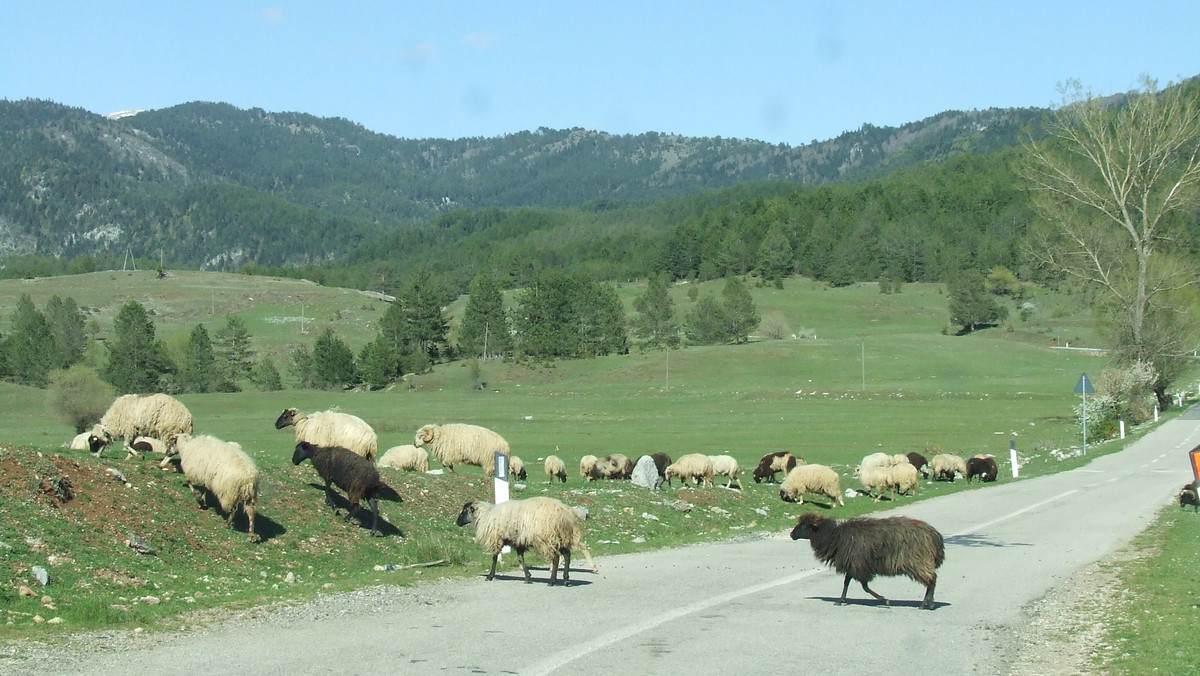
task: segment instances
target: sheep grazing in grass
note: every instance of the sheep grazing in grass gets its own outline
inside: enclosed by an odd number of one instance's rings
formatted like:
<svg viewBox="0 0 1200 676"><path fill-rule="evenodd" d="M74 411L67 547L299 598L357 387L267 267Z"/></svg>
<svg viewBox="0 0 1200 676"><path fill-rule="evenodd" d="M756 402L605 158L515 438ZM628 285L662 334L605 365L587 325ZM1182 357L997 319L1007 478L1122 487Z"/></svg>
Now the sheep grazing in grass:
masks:
<svg viewBox="0 0 1200 676"><path fill-rule="evenodd" d="M655 487L656 489L666 480L666 468L672 464L672 458L668 454L661 452L649 454L655 464L656 470L658 474L658 480Z"/></svg>
<svg viewBox="0 0 1200 676"><path fill-rule="evenodd" d="M966 460L966 466L967 470L965 476L970 484L972 478L978 476L982 482L993 482L997 479L998 473L998 467L994 458L986 455L977 455Z"/></svg>
<svg viewBox="0 0 1200 676"><path fill-rule="evenodd" d="M462 508L456 522L459 527L475 523L475 540L492 554L492 564L486 579L490 581L494 579L498 558L503 547L508 546L516 550L527 584L532 582L530 570L524 559L525 551L535 548L551 565L549 585L557 584L560 555L563 563L562 572L563 586L568 586L572 549L579 549L584 553L594 573L598 570L588 548L582 543L579 521L577 514L557 499L539 496L526 499L512 499L496 505L483 501L467 502Z"/></svg>
<svg viewBox="0 0 1200 676"><path fill-rule="evenodd" d="M380 467L388 467L403 471L427 472L429 468L429 453L423 449L419 449L413 445L399 445L386 450L376 464Z"/></svg>
<svg viewBox="0 0 1200 676"><path fill-rule="evenodd" d="M826 466L817 464L805 464L794 467L785 478L780 489L780 498L785 502L803 503L803 496L808 493L827 496L838 505L844 506L844 500L841 493L839 476L836 471Z"/></svg>
<svg viewBox="0 0 1200 676"><path fill-rule="evenodd" d="M425 425L418 430L415 436L415 445L419 448L427 446L434 457L448 470L453 472L456 465L466 464L478 466L484 469L487 476L495 476L495 453L500 452L507 456L511 455L509 445L501 435L489 429L474 425L458 423L441 425Z"/></svg>
<svg viewBox="0 0 1200 676"><path fill-rule="evenodd" d="M226 525L231 525L237 506L241 506L247 517L250 540L256 542L262 539L254 530L255 514L261 476L252 460L237 443L224 441L208 435L193 436L186 434L171 435L170 443L172 455L178 455L185 481L202 508L207 509L207 496L209 491L215 496L226 515Z"/></svg>
<svg viewBox="0 0 1200 676"><path fill-rule="evenodd" d="M543 464L544 470L552 484L555 479L558 479L565 484L567 480L567 472L565 464L562 459L555 455L551 455L546 457Z"/></svg>
<svg viewBox="0 0 1200 676"><path fill-rule="evenodd" d="M906 460L902 462L897 462L888 469L888 487L891 492L891 499L894 500L897 493L907 495L914 494L920 480L920 474L916 467Z"/></svg>
<svg viewBox="0 0 1200 676"><path fill-rule="evenodd" d="M908 462L914 466L923 477L928 477L929 473L928 466L928 462L924 455L917 452L911 452L907 454Z"/></svg>
<svg viewBox="0 0 1200 676"><path fill-rule="evenodd" d="M682 485L688 486L690 482L697 487L705 485L709 486L713 485L714 470L712 461L708 456L698 453L684 454L665 469L665 479L668 485L672 485L672 480L676 477L680 478Z"/></svg>
<svg viewBox="0 0 1200 676"><path fill-rule="evenodd" d="M798 460L791 452L780 451L766 454L762 457L752 474L755 483L760 483L765 480L769 483L775 483L779 472L789 473L798 463L803 464L803 460Z"/></svg>
<svg viewBox="0 0 1200 676"><path fill-rule="evenodd" d="M873 495L876 502L881 499L885 490L889 490L891 486L891 468L895 458L884 453L874 453L863 458L861 464L854 469L853 477L859 480L868 495Z"/></svg>
<svg viewBox="0 0 1200 676"><path fill-rule="evenodd" d="M68 450L91 450L89 440L93 435L93 431L87 431L76 435L67 445Z"/></svg>
<svg viewBox="0 0 1200 676"><path fill-rule="evenodd" d="M327 505L334 505L331 484L345 490L350 508L346 516L347 522L361 507L360 502L366 498L373 514L371 536L381 535L378 530L379 511L378 506L378 497L383 486L378 471L371 461L343 447L323 447L302 440L296 446L292 460L294 465L299 465L304 459L310 459L314 467L324 481L325 501Z"/></svg>
<svg viewBox="0 0 1200 676"><path fill-rule="evenodd" d="M1187 506L1192 506L1194 512L1200 511L1200 495L1198 497L1197 482L1191 482L1184 485L1178 497L1178 501L1181 508L1186 509Z"/></svg>
<svg viewBox="0 0 1200 676"><path fill-rule="evenodd" d="M845 576L841 596L836 605L844 604L851 579L859 581L864 591L889 606L888 600L867 586L874 577L904 575L924 585L926 590L920 608L933 610L937 571L945 557L943 537L937 530L924 521L903 517L879 518L858 517L840 521L809 512L801 515L791 533L792 540L808 539L816 557Z"/></svg>
<svg viewBox="0 0 1200 676"><path fill-rule="evenodd" d="M604 455L596 460L589 471L588 475L591 480L602 479L629 479L632 475L634 463L628 456L618 453Z"/></svg>
<svg viewBox="0 0 1200 676"><path fill-rule="evenodd" d="M582 478L586 481L592 481L591 470L593 469L598 458L594 455L589 454L582 457L580 461L580 473Z"/></svg>
<svg viewBox="0 0 1200 676"><path fill-rule="evenodd" d="M728 455L716 455L712 456L708 456L713 465L713 477L727 477L727 483L726 488L731 488L736 482L738 490L743 490L743 487L738 476L740 473L740 469L736 459Z"/></svg>
<svg viewBox="0 0 1200 676"><path fill-rule="evenodd" d="M165 440L176 434L192 435L193 429L193 417L183 404L169 395L159 393L147 395L128 394L118 397L110 406L94 429L90 443L92 454L98 457L102 449L118 438L123 438L128 457L141 455L130 446L136 437L143 436Z"/></svg>
<svg viewBox="0 0 1200 676"><path fill-rule="evenodd" d="M315 446L339 446L350 450L356 454L374 462L378 453L378 438L373 428L358 416L331 410L305 414L294 408L286 408L275 422L275 429L281 429L290 425L295 425L295 443L307 442Z"/></svg>
<svg viewBox="0 0 1200 676"><path fill-rule="evenodd" d="M957 475L967 476L967 466L965 461L959 456L951 454L939 454L934 457L930 463L930 476L935 480L943 480L953 482Z"/></svg>
<svg viewBox="0 0 1200 676"><path fill-rule="evenodd" d="M523 481L526 480L528 475L523 462L517 455L509 455L509 476L515 479Z"/></svg>

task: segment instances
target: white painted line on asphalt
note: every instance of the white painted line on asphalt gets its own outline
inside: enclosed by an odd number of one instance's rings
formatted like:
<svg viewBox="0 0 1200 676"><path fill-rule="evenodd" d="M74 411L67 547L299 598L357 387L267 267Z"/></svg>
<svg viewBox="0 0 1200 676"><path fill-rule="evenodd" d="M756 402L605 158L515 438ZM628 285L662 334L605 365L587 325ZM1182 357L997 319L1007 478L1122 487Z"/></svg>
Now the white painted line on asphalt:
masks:
<svg viewBox="0 0 1200 676"><path fill-rule="evenodd" d="M576 645L551 656L546 660L531 666L527 673L539 676L550 674L574 661L643 632L653 629L665 623L750 595L755 594L798 581L824 571L824 569L812 569L794 574L763 583L746 587L701 601L674 609L670 611L624 627Z"/></svg>
<svg viewBox="0 0 1200 676"><path fill-rule="evenodd" d="M1080 489L1073 489L1058 495L1015 511L1009 514L971 527L953 534L947 537L955 537L972 533L992 526L998 524L1045 505L1056 501L1078 492Z"/></svg>

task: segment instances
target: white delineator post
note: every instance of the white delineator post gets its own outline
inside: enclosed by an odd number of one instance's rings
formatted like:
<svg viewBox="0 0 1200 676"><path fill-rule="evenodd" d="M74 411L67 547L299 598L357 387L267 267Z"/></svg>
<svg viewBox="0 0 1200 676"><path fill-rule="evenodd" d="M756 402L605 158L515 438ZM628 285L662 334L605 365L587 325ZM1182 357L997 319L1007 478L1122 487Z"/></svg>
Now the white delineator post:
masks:
<svg viewBox="0 0 1200 676"><path fill-rule="evenodd" d="M495 498L494 502L497 506L509 499L509 483L508 479L509 475L508 456L500 452L495 452L494 457L494 488ZM506 545L501 549L502 553L509 553L512 549Z"/></svg>
<svg viewBox="0 0 1200 676"><path fill-rule="evenodd" d="M1010 459L1012 470L1012 475L1014 479L1019 477L1019 466L1017 453L1016 449L1015 440L1010 440Z"/></svg>

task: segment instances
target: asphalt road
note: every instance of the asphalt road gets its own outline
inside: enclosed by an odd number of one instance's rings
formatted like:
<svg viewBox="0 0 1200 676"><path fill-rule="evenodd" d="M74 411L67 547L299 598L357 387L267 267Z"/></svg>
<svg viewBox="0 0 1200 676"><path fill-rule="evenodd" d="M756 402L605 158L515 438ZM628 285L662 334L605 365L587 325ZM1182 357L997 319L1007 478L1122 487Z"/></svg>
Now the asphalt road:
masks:
<svg viewBox="0 0 1200 676"><path fill-rule="evenodd" d="M852 582L847 606L833 605L841 590L841 577L815 562L808 541L790 541L788 534L599 559L599 575L576 566L573 588L521 584L517 572L488 583L481 578L435 583L407 589L379 588L176 634L117 638L31 660L0 661L0 669L10 673L171 674L250 672L263 675L308 673L497 674L713 674L878 673L1007 674L1014 657L1010 631L1027 620L1022 609L1083 566L1110 555L1141 531L1191 476L1185 452L1200 444L1200 409L1169 422L1122 452L1100 458L1080 469L1036 479L1003 480L997 484L903 506L892 512L926 520L944 533L947 549L933 611L917 610L924 589L908 578L877 578L871 587L894 601L883 607ZM543 566L534 571L535 579L548 575Z"/></svg>

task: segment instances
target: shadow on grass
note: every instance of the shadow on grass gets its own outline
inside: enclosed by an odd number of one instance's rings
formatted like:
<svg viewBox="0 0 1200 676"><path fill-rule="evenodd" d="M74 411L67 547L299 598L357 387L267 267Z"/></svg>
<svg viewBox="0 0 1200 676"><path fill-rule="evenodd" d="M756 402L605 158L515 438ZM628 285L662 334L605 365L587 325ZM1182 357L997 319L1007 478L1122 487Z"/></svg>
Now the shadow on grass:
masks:
<svg viewBox="0 0 1200 676"><path fill-rule="evenodd" d="M348 513L351 521L356 519L360 528L370 531L372 519L372 510L368 504L359 504L357 512L344 495L334 489L330 494L333 498L332 511L339 518L345 520ZM386 520L384 515L380 513L377 527L377 531L380 536L387 536L404 537L403 532ZM380 498L384 500L383 493L387 492L396 497L393 501L400 502L400 496L393 490L385 486L386 491L381 492ZM321 493L325 494L324 484L310 483L308 485L318 489Z"/></svg>

